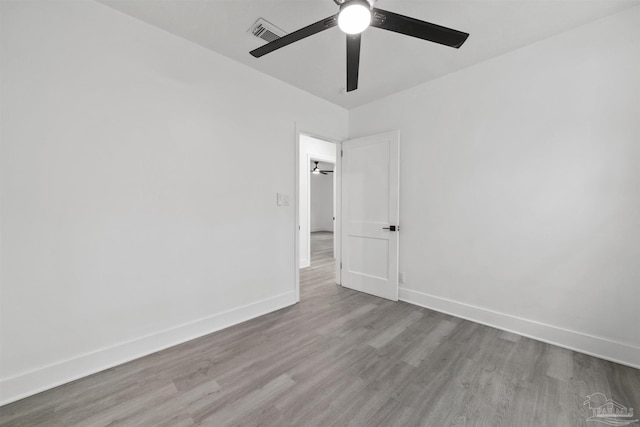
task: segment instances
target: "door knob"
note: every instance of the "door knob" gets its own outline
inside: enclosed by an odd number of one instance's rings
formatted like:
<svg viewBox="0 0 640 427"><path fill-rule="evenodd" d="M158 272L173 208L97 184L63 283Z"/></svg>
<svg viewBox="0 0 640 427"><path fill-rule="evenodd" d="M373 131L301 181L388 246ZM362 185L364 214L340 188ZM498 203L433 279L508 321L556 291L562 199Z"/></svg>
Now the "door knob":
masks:
<svg viewBox="0 0 640 427"><path fill-rule="evenodd" d="M384 230L397 231L401 230L399 226L391 225L389 227L385 227L381 228Z"/></svg>

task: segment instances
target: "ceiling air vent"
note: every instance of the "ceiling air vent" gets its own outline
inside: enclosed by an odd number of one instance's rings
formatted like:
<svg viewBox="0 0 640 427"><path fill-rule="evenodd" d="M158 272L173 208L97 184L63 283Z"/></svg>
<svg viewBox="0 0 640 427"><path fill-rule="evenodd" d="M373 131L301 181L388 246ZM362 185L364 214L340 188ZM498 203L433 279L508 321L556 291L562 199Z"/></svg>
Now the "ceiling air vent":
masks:
<svg viewBox="0 0 640 427"><path fill-rule="evenodd" d="M287 34L286 32L272 24L260 17L250 28L248 32L254 36L264 40L267 42L270 42L279 38Z"/></svg>

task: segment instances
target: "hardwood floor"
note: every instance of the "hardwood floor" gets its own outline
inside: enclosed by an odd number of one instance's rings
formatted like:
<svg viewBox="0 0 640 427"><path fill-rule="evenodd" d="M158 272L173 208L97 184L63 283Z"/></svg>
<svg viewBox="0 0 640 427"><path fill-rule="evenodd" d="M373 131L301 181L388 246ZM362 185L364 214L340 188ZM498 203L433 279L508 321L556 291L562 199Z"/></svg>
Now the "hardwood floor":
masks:
<svg viewBox="0 0 640 427"><path fill-rule="evenodd" d="M401 302L396 303L336 286L333 279L332 238L331 233L312 233L312 266L301 271L301 303L85 378L0 408L0 424L15 426L102 426L106 425L147 426L446 426L590 426L605 425L584 421L590 414L583 403L587 395L600 392L624 405L640 411L640 371Z"/></svg>

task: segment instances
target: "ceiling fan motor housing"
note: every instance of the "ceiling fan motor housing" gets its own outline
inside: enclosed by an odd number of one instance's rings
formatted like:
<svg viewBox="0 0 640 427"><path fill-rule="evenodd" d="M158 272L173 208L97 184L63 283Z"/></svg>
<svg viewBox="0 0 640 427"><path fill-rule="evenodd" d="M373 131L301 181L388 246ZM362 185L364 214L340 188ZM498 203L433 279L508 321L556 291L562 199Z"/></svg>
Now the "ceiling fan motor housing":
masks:
<svg viewBox="0 0 640 427"><path fill-rule="evenodd" d="M349 3L353 0L334 0L335 3L340 6L346 3ZM373 7L377 0L365 0L369 5L370 8L374 8Z"/></svg>
<svg viewBox="0 0 640 427"><path fill-rule="evenodd" d="M359 4L368 8L371 10L373 7L373 2L368 0L346 0L340 4L340 11L344 10L346 7L354 5Z"/></svg>

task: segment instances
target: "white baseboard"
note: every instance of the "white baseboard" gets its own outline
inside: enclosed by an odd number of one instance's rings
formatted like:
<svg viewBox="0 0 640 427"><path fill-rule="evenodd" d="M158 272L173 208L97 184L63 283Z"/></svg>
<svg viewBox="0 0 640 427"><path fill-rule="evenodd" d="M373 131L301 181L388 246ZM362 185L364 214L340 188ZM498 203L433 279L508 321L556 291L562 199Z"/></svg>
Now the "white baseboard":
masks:
<svg viewBox="0 0 640 427"><path fill-rule="evenodd" d="M305 268L310 266L310 259L306 258L301 258L300 260L300 264L299 268Z"/></svg>
<svg viewBox="0 0 640 427"><path fill-rule="evenodd" d="M0 406L4 405L92 374L188 341L248 320L294 304L295 300L295 293L291 291L239 307L167 329L136 339L98 350L76 357L62 361L28 372L8 378L0 380Z"/></svg>
<svg viewBox="0 0 640 427"><path fill-rule="evenodd" d="M440 312L489 326L589 355L635 368L640 369L640 347L607 339L538 322L447 299L404 288L399 288L399 299L406 302Z"/></svg>

